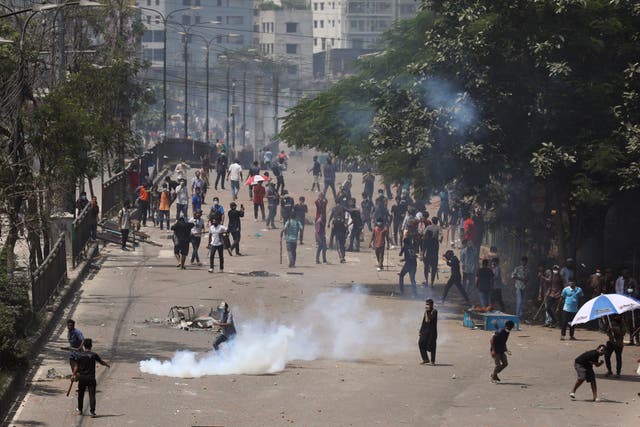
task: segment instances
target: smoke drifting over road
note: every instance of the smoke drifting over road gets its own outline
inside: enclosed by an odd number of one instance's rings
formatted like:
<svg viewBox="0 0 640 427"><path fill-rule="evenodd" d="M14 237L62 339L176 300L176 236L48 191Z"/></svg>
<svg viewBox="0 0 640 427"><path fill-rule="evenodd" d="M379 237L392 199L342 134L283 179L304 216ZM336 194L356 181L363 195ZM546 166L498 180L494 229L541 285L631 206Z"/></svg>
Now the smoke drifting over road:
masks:
<svg viewBox="0 0 640 427"><path fill-rule="evenodd" d="M348 360L392 354L405 351L414 346L417 335L416 312L384 314L367 306L367 295L360 291L334 291L321 294L294 319L287 324L257 319L241 322L235 339L216 353L212 351L202 355L189 351L177 351L171 360L161 361L152 359L139 362L141 372L174 377L198 377L206 375L249 374L273 373L283 370L288 362L295 360L311 361L320 358Z"/></svg>

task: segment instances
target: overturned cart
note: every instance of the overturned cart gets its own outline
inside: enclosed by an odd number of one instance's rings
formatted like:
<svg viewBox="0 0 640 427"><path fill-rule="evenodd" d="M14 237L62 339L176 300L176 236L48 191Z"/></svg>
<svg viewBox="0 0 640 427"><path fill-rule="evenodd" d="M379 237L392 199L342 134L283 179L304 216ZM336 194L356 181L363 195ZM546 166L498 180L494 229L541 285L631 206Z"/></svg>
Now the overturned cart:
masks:
<svg viewBox="0 0 640 427"><path fill-rule="evenodd" d="M181 329L188 330L191 328L198 329L212 329L215 325L215 321L220 320L220 313L215 308L210 308L208 314L197 315L194 306L172 306L168 314L168 323L177 326Z"/></svg>

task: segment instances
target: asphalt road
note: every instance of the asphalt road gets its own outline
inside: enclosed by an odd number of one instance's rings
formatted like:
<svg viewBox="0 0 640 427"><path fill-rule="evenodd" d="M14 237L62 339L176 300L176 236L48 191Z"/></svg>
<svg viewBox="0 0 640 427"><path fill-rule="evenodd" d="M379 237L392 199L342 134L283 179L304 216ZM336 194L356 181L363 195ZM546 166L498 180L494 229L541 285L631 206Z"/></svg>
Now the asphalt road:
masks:
<svg viewBox="0 0 640 427"><path fill-rule="evenodd" d="M177 270L168 234L152 227L145 228L162 247L143 245L127 253L112 245L102 250L95 272L87 279L69 312L85 335L94 339L94 350L113 365L111 369L98 367L98 418L75 415L75 396L65 397L68 379L55 377L70 374L66 353L58 348L66 344L66 333L62 323L39 357L38 368L17 408L10 426L254 426L299 424L307 426L490 425L529 426L636 426L640 416L640 378L634 374L640 352L637 347L625 347L622 379L603 378L604 368L597 369L602 402L589 402L590 391L583 385L575 402L567 396L575 380L573 358L605 340L602 334L578 329L578 341L559 341L559 331L528 325L512 333L508 343L513 355L499 385L488 381L493 363L488 350L491 333L462 327L462 307L455 290L445 306L435 305L440 312L437 367L418 365L417 332L423 312L423 298L428 295L439 296L447 274L440 275L434 292L419 288L419 300L397 296L397 274L401 266L396 250L391 251L389 271L376 272L372 250L348 254L346 264L339 264L334 250L329 253L330 265L315 265L312 226L307 228L305 245L299 247L298 268L289 270L278 262L279 231L265 230L263 222L254 222L246 188L242 187L241 201L248 209L243 224L242 257L225 257L225 273L208 274L206 265ZM172 377L141 372L138 362L152 358L169 361L177 350L190 350L217 362L209 353L214 336L211 331L183 330L156 322L165 320L172 305L193 305L200 312L206 312L224 299L230 304L241 332L248 337L233 349L232 368L241 371L259 370L263 373ZM312 218L316 194L308 191L312 179L306 172L311 159L292 160L286 178L292 196L306 195ZM263 362L285 359L284 369L269 373ZM261 269L275 274L270 277L251 277L243 274ZM361 194L360 174L355 174L353 194ZM229 187L220 195L226 209L230 200ZM290 360L288 354L302 355Z"/></svg>

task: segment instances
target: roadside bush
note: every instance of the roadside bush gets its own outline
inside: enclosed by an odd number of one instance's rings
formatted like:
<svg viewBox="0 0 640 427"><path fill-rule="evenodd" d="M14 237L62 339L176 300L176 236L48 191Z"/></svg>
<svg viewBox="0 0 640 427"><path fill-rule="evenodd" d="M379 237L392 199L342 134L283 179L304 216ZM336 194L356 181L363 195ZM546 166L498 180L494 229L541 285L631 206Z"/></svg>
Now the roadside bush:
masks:
<svg viewBox="0 0 640 427"><path fill-rule="evenodd" d="M18 351L20 341L26 337L27 331L32 315L28 291L28 280L19 278L12 278L4 274L0 274L0 368L12 367L21 362L24 356L21 351Z"/></svg>

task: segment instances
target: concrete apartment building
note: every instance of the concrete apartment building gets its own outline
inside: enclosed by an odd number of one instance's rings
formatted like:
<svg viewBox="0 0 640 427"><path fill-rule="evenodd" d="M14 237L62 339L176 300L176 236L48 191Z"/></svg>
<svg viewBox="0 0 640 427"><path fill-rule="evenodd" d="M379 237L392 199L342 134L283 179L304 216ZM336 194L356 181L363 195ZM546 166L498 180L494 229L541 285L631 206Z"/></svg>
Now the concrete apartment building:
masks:
<svg viewBox="0 0 640 427"><path fill-rule="evenodd" d="M270 59L275 63L279 63L283 69L282 75L289 80L309 80L312 76L313 47L312 14L310 9L282 9L280 10L261 10L257 12L255 29L257 30L256 44L261 54Z"/></svg>
<svg viewBox="0 0 640 427"><path fill-rule="evenodd" d="M413 0L322 0L311 0L311 7L313 15L313 29L314 33L313 48L314 53L325 51L329 49L366 49L375 48L380 39L381 33L390 28L393 22L398 19L408 19L414 17L417 12L418 3Z"/></svg>

